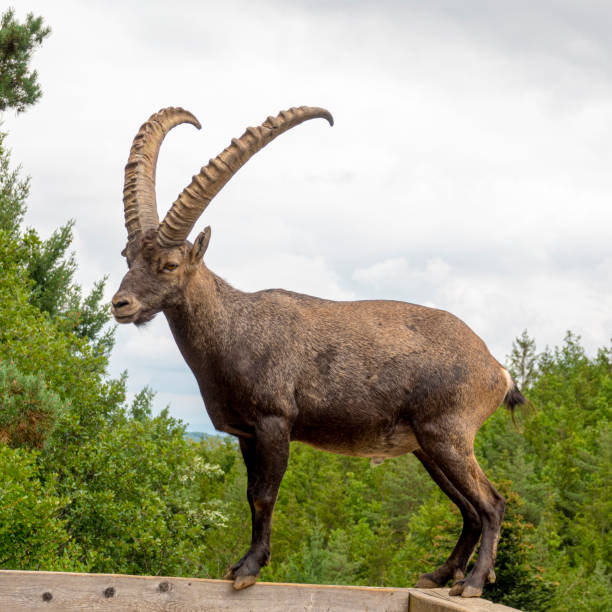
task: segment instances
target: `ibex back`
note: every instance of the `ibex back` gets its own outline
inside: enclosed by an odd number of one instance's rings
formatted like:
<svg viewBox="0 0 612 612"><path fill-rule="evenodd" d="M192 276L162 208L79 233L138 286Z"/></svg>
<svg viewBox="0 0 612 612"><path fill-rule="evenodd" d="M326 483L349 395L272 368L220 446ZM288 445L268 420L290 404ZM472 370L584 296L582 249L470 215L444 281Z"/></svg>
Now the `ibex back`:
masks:
<svg viewBox="0 0 612 612"><path fill-rule="evenodd" d="M133 143L125 174L124 201L128 242L124 251L129 269L111 303L117 322L143 324L162 311L181 352L196 378L209 415L216 429L237 436L248 474L247 496L252 515L252 541L249 550L227 573L237 590L253 584L270 557L271 515L288 460L290 440L298 440L327 451L378 459L412 452L462 513L464 524L459 540L446 562L433 572L421 576L417 587L440 587L453 579L452 594L480 596L484 583L495 579L494 562L505 501L485 477L473 454L473 440L479 428L503 401L510 407L525 401L506 370L492 357L484 343L460 320L444 311L396 301L335 302L277 289L246 294L231 287L207 268L202 260L210 239L209 226L191 243L186 239L204 208L236 171L253 155L276 136L306 120L318 117L333 123L331 115L322 108L299 107L268 118L259 128L250 128L196 175L159 224L155 196L155 170L160 144L168 131L184 121L200 127L194 115L177 107L157 112L141 127ZM466 566L482 534L482 541L476 564L466 578Z"/></svg>

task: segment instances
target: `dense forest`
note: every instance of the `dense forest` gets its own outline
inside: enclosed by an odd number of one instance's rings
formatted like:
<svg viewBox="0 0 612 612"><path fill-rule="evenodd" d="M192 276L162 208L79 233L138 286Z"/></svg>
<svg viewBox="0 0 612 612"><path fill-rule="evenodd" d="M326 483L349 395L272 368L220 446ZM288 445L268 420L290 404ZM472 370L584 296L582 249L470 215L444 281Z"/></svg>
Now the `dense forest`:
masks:
<svg viewBox="0 0 612 612"><path fill-rule="evenodd" d="M130 404L125 401L126 376L112 380L107 369L115 335L103 297L103 278L86 296L75 281L76 261L70 252L72 220L45 239L23 224L29 185L11 161L7 134L0 135L0 481L0 568L9 569L53 570L218 577L247 550L250 537L245 471L233 438L212 436L196 442L185 438L185 426L164 412L154 417L151 409L152 391L144 388ZM525 333L514 342L507 364L532 404L513 418L503 407L487 421L475 441L479 462L508 501L496 566L498 582L485 588L484 597L526 610L612 610L612 475L612 346L603 346L595 356L586 355L579 338L569 332L557 348L537 352L534 340ZM367 460L325 454L295 442L274 515L271 564L262 572L262 580L364 585L413 586L419 573L435 569L449 553L460 531L461 517L412 456L399 457L373 468ZM40 96L35 73L27 72L31 53L49 32L38 17L19 25L10 10L2 16L0 35L0 109L23 111Z"/></svg>

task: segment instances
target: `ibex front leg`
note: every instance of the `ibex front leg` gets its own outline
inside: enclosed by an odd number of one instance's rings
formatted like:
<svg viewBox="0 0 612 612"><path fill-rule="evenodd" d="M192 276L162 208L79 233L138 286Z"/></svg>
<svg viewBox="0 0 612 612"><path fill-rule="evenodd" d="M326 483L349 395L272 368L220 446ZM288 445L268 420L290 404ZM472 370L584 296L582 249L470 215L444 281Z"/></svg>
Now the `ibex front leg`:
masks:
<svg viewBox="0 0 612 612"><path fill-rule="evenodd" d="M225 577L234 580L234 588L238 590L245 588L255 583L259 577L261 568L269 562L270 550L271 517L281 481L286 469L289 455L289 434L287 425L283 418L276 417L268 417L261 420L257 427L254 438L240 438L240 446L247 470L248 479L247 496L251 510L252 524L252 539L250 548L243 558L230 568Z"/></svg>

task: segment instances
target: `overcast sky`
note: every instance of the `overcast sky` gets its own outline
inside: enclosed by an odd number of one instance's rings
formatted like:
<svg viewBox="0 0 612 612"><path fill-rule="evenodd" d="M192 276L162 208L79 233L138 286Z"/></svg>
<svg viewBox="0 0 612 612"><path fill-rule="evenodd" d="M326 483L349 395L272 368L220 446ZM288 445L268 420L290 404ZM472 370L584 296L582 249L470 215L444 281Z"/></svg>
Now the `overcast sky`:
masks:
<svg viewBox="0 0 612 612"><path fill-rule="evenodd" d="M213 227L206 265L243 291L277 286L334 299L394 298L438 307L456 313L482 337L497 358L504 361L514 338L527 328L540 348L561 343L568 328L581 335L589 353L609 344L612 331L612 3L579 0L557 1L302 1L52 1L12 2L21 20L29 10L44 17L53 32L33 58L44 93L40 103L20 116L3 116L14 158L32 178L26 221L45 237L70 218L76 219L74 247L79 265L79 280L86 288L106 274L109 301L124 273L123 170L134 134L152 113L165 106L184 106L204 124L201 132L188 125L176 128L165 140L158 163L157 192L161 216L199 168L245 130L282 109L304 104L326 107L337 121L332 129L322 119L309 122L280 137L251 160L218 195L195 228L192 237L208 223ZM120 326L111 365L112 375L128 369L130 395L147 384L157 391L156 407L167 405L194 430L212 430L192 376L174 344L163 315L144 328Z"/></svg>

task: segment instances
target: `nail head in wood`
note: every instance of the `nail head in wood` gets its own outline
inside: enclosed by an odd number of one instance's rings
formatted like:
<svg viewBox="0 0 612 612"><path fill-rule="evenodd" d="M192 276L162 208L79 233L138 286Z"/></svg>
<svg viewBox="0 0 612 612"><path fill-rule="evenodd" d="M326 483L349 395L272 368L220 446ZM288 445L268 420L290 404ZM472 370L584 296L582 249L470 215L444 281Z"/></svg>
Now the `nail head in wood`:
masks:
<svg viewBox="0 0 612 612"><path fill-rule="evenodd" d="M103 593L105 598L112 598L115 594L115 588L111 586L105 589Z"/></svg>

